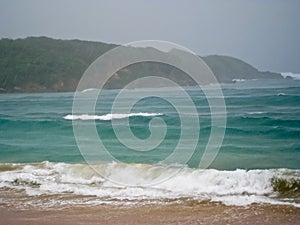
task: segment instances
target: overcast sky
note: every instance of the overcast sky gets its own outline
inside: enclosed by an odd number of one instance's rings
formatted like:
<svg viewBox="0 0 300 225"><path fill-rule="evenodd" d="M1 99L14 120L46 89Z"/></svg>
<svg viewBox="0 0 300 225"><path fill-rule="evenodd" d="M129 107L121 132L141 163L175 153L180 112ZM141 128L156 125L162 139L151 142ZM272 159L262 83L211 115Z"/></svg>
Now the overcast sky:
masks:
<svg viewBox="0 0 300 225"><path fill-rule="evenodd" d="M180 1L170 0L109 0L105 1L97 0L11 0L0 0L0 38L21 38L29 36L46 36L63 39L76 39L100 41L121 44L139 40L152 39L171 41L184 46L201 55L215 54L228 55L240 58L260 69L281 72L293 72L300 73L300 0L207 0L203 1L185 0Z"/></svg>

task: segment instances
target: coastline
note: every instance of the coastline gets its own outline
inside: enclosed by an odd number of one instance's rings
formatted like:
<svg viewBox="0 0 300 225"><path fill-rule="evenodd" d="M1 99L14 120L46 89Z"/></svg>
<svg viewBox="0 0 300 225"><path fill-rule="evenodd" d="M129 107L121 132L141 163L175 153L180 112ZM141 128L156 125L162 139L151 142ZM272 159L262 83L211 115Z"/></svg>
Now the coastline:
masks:
<svg viewBox="0 0 300 225"><path fill-rule="evenodd" d="M11 206L7 207L1 204L0 217L3 224L21 225L26 224L38 224L42 225L55 224L83 224L87 225L92 224L159 224L232 224L236 225L241 224L286 224L286 225L299 223L300 219L300 209L292 206L260 204L254 204L247 206L226 206L220 203L203 202L199 204L195 202L181 204L151 205L118 206L110 205L82 206L75 206L60 208L34 209L18 209Z"/></svg>

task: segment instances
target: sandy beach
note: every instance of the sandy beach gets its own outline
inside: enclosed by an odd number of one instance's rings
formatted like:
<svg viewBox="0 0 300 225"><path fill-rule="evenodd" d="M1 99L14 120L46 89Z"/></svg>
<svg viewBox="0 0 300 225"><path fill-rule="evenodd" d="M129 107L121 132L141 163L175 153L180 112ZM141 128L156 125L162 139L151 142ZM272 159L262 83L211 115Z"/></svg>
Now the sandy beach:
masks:
<svg viewBox="0 0 300 225"><path fill-rule="evenodd" d="M156 205L122 206L101 205L95 206L76 206L60 208L36 209L17 209L13 207L6 207L1 204L0 212L1 224L11 225L40 224L38 225L59 224L149 224L265 224L281 224L292 225L300 223L300 209L292 206L266 205L260 205L256 204L249 206L237 207L239 206L226 206L222 204L208 202L200 204L192 201L182 204Z"/></svg>

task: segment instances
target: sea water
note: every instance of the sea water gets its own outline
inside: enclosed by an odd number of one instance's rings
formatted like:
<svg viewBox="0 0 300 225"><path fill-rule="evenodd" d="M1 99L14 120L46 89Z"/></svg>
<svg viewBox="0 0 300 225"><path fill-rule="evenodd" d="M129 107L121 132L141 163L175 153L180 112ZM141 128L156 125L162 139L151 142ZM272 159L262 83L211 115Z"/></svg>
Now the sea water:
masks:
<svg viewBox="0 0 300 225"><path fill-rule="evenodd" d="M211 131L211 112L205 94L195 87L184 87L195 103L200 123L200 132L198 144L189 160L178 169L178 165L164 165L159 163L170 154L178 142L182 129L190 129L181 127L180 117L194 119L190 114L180 115L176 112L176 107L162 99L150 95L154 92L167 92L176 98L176 92L171 88L164 88L143 90L150 96L137 102L131 113L111 113L112 103L120 90L104 90L93 115L87 114L73 115L72 108L74 93L0 94L0 191L22 191L27 196L74 196L63 202L69 204L76 204L85 202L98 204L102 203L159 202L180 199L191 199L221 202L232 205L245 205L253 203L288 204L300 207L300 81L292 80L253 80L222 85L227 114L226 130L223 143L216 158L207 169L198 169L200 161ZM133 151L122 144L118 139L112 126L112 122L128 119L132 133L139 139L147 139L151 134L149 124L153 118L161 118L168 130L162 144L150 151ZM76 120L84 125L89 121L95 121L97 132L103 143L115 160L107 161L97 158L98 163L91 167L86 162L77 145L72 124ZM113 181L114 180L130 182L130 187ZM145 181L154 184L150 186L144 185ZM86 90L87 94L96 90ZM185 104L184 98L181 104Z"/></svg>

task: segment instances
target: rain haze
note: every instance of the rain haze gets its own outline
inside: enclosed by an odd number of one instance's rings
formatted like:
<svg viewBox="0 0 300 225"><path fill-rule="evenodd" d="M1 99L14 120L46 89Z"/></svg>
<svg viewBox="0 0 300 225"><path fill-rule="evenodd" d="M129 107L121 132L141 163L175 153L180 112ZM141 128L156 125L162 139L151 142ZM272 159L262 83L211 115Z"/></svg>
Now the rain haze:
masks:
<svg viewBox="0 0 300 225"><path fill-rule="evenodd" d="M157 0L151 1L136 0L124 1L73 1L69 0L53 1L29 0L25 1L9 0L0 0L0 38L22 38L30 36L45 36L62 39L77 39L98 41L121 44L141 40L161 40L170 41L185 46L200 55L208 55L213 54L234 56L243 60L264 71L287 72L300 73L300 68L300 16L299 12L300 6L300 1L294 0L254 0L250 1L244 0L170 1L172 0L162 1Z"/></svg>

